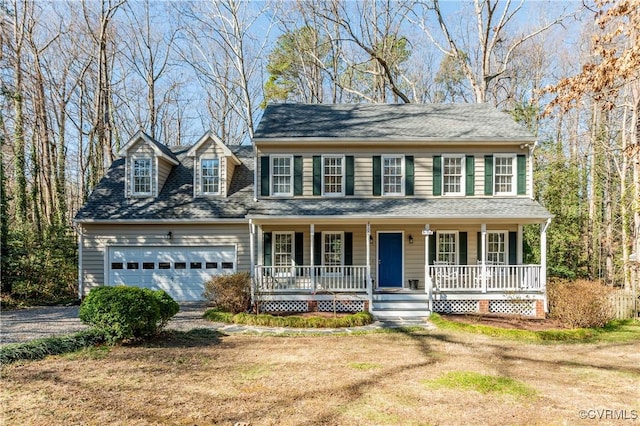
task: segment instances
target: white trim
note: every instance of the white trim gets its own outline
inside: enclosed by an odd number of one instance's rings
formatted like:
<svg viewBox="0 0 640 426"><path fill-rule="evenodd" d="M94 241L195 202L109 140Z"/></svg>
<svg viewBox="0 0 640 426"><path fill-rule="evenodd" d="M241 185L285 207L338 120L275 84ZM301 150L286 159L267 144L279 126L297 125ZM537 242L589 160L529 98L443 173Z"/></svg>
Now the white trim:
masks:
<svg viewBox="0 0 640 426"><path fill-rule="evenodd" d="M509 231L503 230L492 229L486 231L487 237L487 252L485 257L488 261L489 252L488 252L490 241L489 243L489 238L490 234L502 234L504 239L504 262L499 265L509 265L509 253L510 255L509 246ZM490 261L494 264L496 264L496 261Z"/></svg>
<svg viewBox="0 0 640 426"><path fill-rule="evenodd" d="M236 165L240 165L241 163L239 159L233 153L224 143L219 137L210 130L207 130L200 138L189 150L186 155L190 157L195 157L198 149L206 142L210 140L214 142L214 144L218 146L222 149L225 156L232 159Z"/></svg>
<svg viewBox="0 0 640 426"><path fill-rule="evenodd" d="M381 157L381 171L380 175L381 179L381 192L382 196L405 196L406 176L405 155L401 154L382 154ZM384 174L385 166L385 159L392 159L390 158L398 159L398 157L401 161L401 189L400 193L394 192L385 193L385 172Z"/></svg>
<svg viewBox="0 0 640 426"><path fill-rule="evenodd" d="M121 149L119 153L120 156L123 157L127 156L128 151L137 141L141 140L148 144L158 157L162 157L174 165L178 165L180 163L170 156L166 155L157 145L157 143L152 140L152 138L141 131L139 131L135 134L129 140Z"/></svg>
<svg viewBox="0 0 640 426"><path fill-rule="evenodd" d="M242 217L244 218L204 218L182 219L103 219L90 219L74 220L74 223L83 224L147 224L151 225L158 224L181 224L185 225L192 224L243 224L248 223L251 219Z"/></svg>
<svg viewBox="0 0 640 426"><path fill-rule="evenodd" d="M383 231L376 231L376 259L377 263L376 272L377 288L404 288L405 278L405 235L404 230L387 230ZM397 234L401 234L401 285L398 287L381 287L380 284L380 234Z"/></svg>
<svg viewBox="0 0 640 426"><path fill-rule="evenodd" d="M344 264L345 252L345 231L321 231L321 265L331 267L341 267L345 266ZM325 246L325 238L330 235L340 235L340 265L326 265L325 262L325 253L326 255ZM323 268L323 272L324 276L330 276L334 274L326 272L325 268ZM342 274L335 274L338 275Z"/></svg>
<svg viewBox="0 0 640 426"><path fill-rule="evenodd" d="M269 156L269 187L270 185L269 192L270 196L277 197L293 197L294 188L294 156L289 154L274 154ZM278 158L276 159L289 158L289 175L290 179L288 192L274 192L274 159Z"/></svg>
<svg viewBox="0 0 640 426"><path fill-rule="evenodd" d="M441 168L442 179L441 180L441 194L444 196L465 196L466 190L466 154L442 154L441 157L442 161ZM454 159L452 158L460 159L461 164L460 165L461 169L460 182L460 191L456 192L445 192L445 159Z"/></svg>
<svg viewBox="0 0 640 426"><path fill-rule="evenodd" d="M344 197L345 195L346 174L345 171L345 155L327 154L321 156L321 195L324 197ZM341 158L341 187L342 191L339 193L327 193L325 190L325 159L329 158Z"/></svg>
<svg viewBox="0 0 640 426"><path fill-rule="evenodd" d="M287 267L288 266L293 268L295 264L295 231L272 231L272 239L271 243L272 247L271 252L271 264L273 268ZM276 260L276 235L289 235L291 238L291 250L289 254L291 259L291 265L276 265L275 258ZM295 275L292 269L286 276L291 276ZM279 276L283 276L285 275L277 275Z"/></svg>
<svg viewBox="0 0 640 426"><path fill-rule="evenodd" d="M199 190L200 194L204 196L208 196L221 195L222 192L221 189L222 184L221 179L221 173L222 165L219 157L206 156L202 156L198 162L199 166L198 172L200 180L200 186ZM203 171L203 161L217 161L217 176L218 192L204 192ZM194 172L194 176L196 175Z"/></svg>
<svg viewBox="0 0 640 426"><path fill-rule="evenodd" d="M449 145L454 145L467 146L471 144L475 144L484 146L489 145L512 145L515 143L532 143L536 141L536 137L510 137L502 140L498 137L475 137L467 138L456 136L453 137L384 137L385 141L394 142L401 142L405 144L425 145L428 144L438 145L445 142ZM302 140L305 145L317 144L330 145L339 145L344 146L345 143L354 144L361 144L370 147L372 141L380 142L380 137L345 137L341 138L327 137L275 137L271 138L259 137L254 137L252 140L254 144L274 145L295 143L299 144Z"/></svg>
<svg viewBox="0 0 640 426"><path fill-rule="evenodd" d="M130 171L130 195L133 197L146 197L153 196L154 173L153 160L155 158L157 163L157 157L153 157L146 155L139 154L135 154L130 157L131 164ZM149 182L150 192L135 192L135 161L149 161ZM157 172L156 175L156 181L157 179Z"/></svg>
<svg viewBox="0 0 640 426"><path fill-rule="evenodd" d="M517 154L512 154L505 153L503 154L494 154L493 157L493 188L492 188L494 196L513 196L517 195ZM511 191L505 192L498 192L496 189L497 183L496 178L497 158L509 158L512 160L511 165Z"/></svg>
<svg viewBox="0 0 640 426"><path fill-rule="evenodd" d="M436 255L435 260L438 261L440 252L440 243L439 239L442 234L455 234L455 262L452 264L459 265L460 250L459 245L460 245L459 236L460 231L456 230L438 229L434 234L436 237Z"/></svg>

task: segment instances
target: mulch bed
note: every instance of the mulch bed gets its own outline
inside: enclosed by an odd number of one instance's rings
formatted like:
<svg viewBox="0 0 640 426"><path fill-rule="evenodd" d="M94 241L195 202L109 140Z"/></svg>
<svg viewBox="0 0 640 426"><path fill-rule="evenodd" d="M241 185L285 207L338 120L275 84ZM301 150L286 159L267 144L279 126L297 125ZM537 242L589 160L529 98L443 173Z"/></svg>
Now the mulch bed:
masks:
<svg viewBox="0 0 640 426"><path fill-rule="evenodd" d="M497 314L461 314L453 315L441 314L441 317L449 321L478 325L483 325L508 329L520 329L532 331L542 331L552 329L562 329L566 328L557 321L552 319L533 318L515 315Z"/></svg>

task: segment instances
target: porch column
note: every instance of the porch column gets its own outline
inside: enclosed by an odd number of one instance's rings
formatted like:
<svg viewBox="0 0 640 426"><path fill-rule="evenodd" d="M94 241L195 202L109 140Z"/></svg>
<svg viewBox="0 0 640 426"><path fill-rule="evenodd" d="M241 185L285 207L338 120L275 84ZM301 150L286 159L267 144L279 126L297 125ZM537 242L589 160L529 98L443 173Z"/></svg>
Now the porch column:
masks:
<svg viewBox="0 0 640 426"><path fill-rule="evenodd" d="M426 223L422 233L424 235L425 251L425 257L424 261L425 267L424 271L425 277L425 291L428 295L429 312L433 312L433 284L430 276L429 259L429 238L433 235L433 231L430 230L430 225Z"/></svg>
<svg viewBox="0 0 640 426"><path fill-rule="evenodd" d="M547 237L546 233L547 229L551 222L551 219L547 219L546 222L541 224L541 228L540 243L541 244L540 251L541 268L540 275L541 287L544 292L544 308L545 312L548 312L546 289L547 271Z"/></svg>
<svg viewBox="0 0 640 426"><path fill-rule="evenodd" d="M249 223L249 227L250 249L250 271L251 293L251 301L253 305L255 302L255 292L256 288L255 271L255 226L250 218Z"/></svg>
<svg viewBox="0 0 640 426"><path fill-rule="evenodd" d="M523 244L524 240L523 235L523 225L518 225L517 232L517 264L522 266L523 262Z"/></svg>
<svg viewBox="0 0 640 426"><path fill-rule="evenodd" d="M371 276L371 267L370 263L371 247L370 238L371 240L371 227L369 221L366 225L366 234L365 238L366 256L366 279L367 293L369 301L369 310L373 309L372 308L373 288Z"/></svg>
<svg viewBox="0 0 640 426"><path fill-rule="evenodd" d="M314 245L315 235L315 226L312 222L310 225L310 264L311 266L310 271L311 285L314 292L315 292L316 288L315 266L314 263L315 255L314 251L315 243Z"/></svg>
<svg viewBox="0 0 640 426"><path fill-rule="evenodd" d="M487 233L486 224L481 224L481 251L482 249L481 258L481 281L482 293L487 293L487 267L486 263L487 249Z"/></svg>

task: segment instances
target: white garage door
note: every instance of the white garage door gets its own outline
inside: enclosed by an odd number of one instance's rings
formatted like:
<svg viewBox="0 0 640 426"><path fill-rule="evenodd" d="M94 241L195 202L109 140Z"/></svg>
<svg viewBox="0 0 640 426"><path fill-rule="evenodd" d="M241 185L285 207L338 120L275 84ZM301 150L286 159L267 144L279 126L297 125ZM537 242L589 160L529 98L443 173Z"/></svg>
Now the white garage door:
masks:
<svg viewBox="0 0 640 426"><path fill-rule="evenodd" d="M210 277L221 274L235 272L236 268L236 254L234 246L217 246L213 247L110 247L108 257L108 285L125 285L164 290L177 301L194 301L203 299L204 284Z"/></svg>

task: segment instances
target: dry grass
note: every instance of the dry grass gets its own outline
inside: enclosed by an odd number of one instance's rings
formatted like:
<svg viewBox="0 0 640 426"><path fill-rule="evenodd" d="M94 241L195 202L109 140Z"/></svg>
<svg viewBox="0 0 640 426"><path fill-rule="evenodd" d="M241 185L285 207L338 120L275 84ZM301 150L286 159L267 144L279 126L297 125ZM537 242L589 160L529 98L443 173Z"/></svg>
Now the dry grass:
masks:
<svg viewBox="0 0 640 426"><path fill-rule="evenodd" d="M59 424L114 425L198 425L247 423L254 425L328 424L341 425L400 424L404 425L443 424L602 424L598 421L579 419L579 411L592 409L635 410L640 414L640 343L548 345L526 344L451 331L438 330L407 333L380 333L355 335L286 337L237 335L219 336L209 331L177 333L155 344L113 348L109 352L92 350L3 368L0 395L5 424L55 425ZM461 371L473 381L499 380L525 387L527 394L503 392L479 391L467 385L433 386L439 379Z"/></svg>

